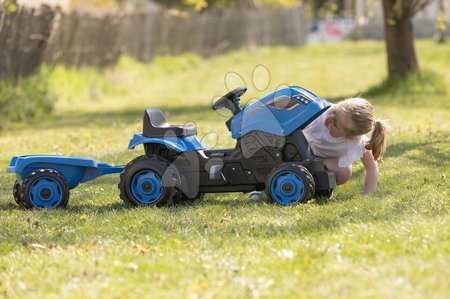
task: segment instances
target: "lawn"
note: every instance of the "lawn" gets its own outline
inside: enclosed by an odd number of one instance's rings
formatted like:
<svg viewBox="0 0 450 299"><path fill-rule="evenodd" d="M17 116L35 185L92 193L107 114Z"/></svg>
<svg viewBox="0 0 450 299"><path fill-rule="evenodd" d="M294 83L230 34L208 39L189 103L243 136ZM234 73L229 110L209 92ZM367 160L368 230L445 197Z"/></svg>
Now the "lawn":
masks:
<svg viewBox="0 0 450 299"><path fill-rule="evenodd" d="M450 76L450 45L437 45L430 41L420 41L416 44L421 67L425 70L421 78L412 77L392 85L382 83L386 75L384 45L380 41L307 46L300 48L265 48L252 51L236 51L210 59L187 55L179 57L159 57L151 64L142 64L124 56L117 66L100 72L89 69L74 70L60 67L40 71L49 78L50 90L58 98L53 115L23 123L3 123L0 137L0 298L118 298L139 297L225 298L260 297L285 298L359 298L363 297L448 298L448 282L450 275L450 224L449 209L450 187ZM305 86L325 98L336 100L348 96L363 95L374 103L378 118L387 119L391 126L388 148L382 165L378 191L372 196L362 196L364 173L361 163L354 165L353 179L335 190L334 199L287 207L267 203L245 204L246 194L208 194L203 200L165 208L129 208L121 202L117 186L118 175L106 176L73 189L68 207L62 210L25 210L15 206L12 194L14 176L4 173L11 156L34 153L86 156L116 164L124 164L143 153L143 148L127 151L127 144L133 133L140 131L144 107L153 106L162 108L171 123L195 122L199 135L213 148L230 147L234 144L224 124L226 118L209 109L214 98L243 83L250 89L243 97L245 103L273 91L284 84Z"/></svg>

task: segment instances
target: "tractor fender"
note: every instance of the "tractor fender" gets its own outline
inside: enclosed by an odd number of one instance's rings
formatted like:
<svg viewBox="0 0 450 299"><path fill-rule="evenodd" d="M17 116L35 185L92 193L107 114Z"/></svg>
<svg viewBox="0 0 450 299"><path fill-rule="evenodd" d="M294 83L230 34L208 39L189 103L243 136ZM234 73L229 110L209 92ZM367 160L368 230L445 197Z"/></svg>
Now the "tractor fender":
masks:
<svg viewBox="0 0 450 299"><path fill-rule="evenodd" d="M181 152L202 150L207 148L205 144L195 135L186 137L177 137L173 136L161 138L146 137L141 134L134 134L133 138L131 139L127 149L133 149L137 146L143 144L162 144L175 151L181 153Z"/></svg>

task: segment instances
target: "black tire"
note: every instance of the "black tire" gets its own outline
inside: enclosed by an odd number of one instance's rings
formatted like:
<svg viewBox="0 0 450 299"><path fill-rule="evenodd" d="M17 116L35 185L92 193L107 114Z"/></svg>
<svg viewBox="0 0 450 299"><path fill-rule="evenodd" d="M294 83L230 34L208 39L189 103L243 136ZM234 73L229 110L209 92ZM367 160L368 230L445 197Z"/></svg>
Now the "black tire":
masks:
<svg viewBox="0 0 450 299"><path fill-rule="evenodd" d="M294 163L283 163L272 170L266 181L266 187L265 191L270 201L276 202L282 205L293 205L299 203L305 203L314 197L315 183L311 174L304 166Z"/></svg>
<svg viewBox="0 0 450 299"><path fill-rule="evenodd" d="M135 158L125 166L124 170L120 175L120 181L118 185L120 192L120 198L127 204L133 206L157 206L159 207L172 204L178 178L176 178L170 173L168 161L158 156L144 156L146 155Z"/></svg>
<svg viewBox="0 0 450 299"><path fill-rule="evenodd" d="M52 209L65 207L68 202L70 194L70 189L64 177L57 171L50 169L40 169L31 173L24 181L20 189L20 199L23 206L27 208L48 209Z"/></svg>
<svg viewBox="0 0 450 299"><path fill-rule="evenodd" d="M13 196L16 203L20 206L24 206L23 202L22 204L21 192L21 188L22 184L17 181L19 180L16 180L14 184L13 191Z"/></svg>
<svg viewBox="0 0 450 299"><path fill-rule="evenodd" d="M329 188L331 189L319 190L318 189L315 193L314 198L319 199L328 199L332 198L333 194L333 188Z"/></svg>

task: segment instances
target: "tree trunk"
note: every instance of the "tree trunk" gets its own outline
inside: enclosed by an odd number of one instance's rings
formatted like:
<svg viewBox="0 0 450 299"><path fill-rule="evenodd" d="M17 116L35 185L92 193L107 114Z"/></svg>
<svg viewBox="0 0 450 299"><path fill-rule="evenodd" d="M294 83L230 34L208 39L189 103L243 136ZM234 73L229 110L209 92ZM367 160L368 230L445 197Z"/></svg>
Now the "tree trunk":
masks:
<svg viewBox="0 0 450 299"><path fill-rule="evenodd" d="M395 0L383 0L384 23L385 29L385 36L387 52L389 76L405 74L411 72L417 72L419 69L418 62L416 56L414 44L413 28L411 16L407 14L400 16L394 16L394 8Z"/></svg>
<svg viewBox="0 0 450 299"><path fill-rule="evenodd" d="M237 7L240 8L255 8L259 6L260 5L260 1L258 0L237 0L236 3Z"/></svg>
<svg viewBox="0 0 450 299"><path fill-rule="evenodd" d="M439 0L438 2L439 8L437 21L438 33L438 43L443 43L446 41L447 35L447 20L445 6L444 0Z"/></svg>

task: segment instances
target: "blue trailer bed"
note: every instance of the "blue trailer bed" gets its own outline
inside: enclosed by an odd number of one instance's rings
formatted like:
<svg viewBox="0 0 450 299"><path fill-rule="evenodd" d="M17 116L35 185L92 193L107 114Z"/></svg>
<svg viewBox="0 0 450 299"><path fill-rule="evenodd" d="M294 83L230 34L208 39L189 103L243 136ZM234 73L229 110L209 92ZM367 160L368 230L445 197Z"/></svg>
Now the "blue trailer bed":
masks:
<svg viewBox="0 0 450 299"><path fill-rule="evenodd" d="M17 202L21 201L25 201L24 205L27 206L41 208L52 208L67 204L69 193L69 189L75 188L78 184L92 180L103 175L123 172L124 166L115 166L105 163L99 162L89 158L73 157L50 155L25 155L13 157L7 169L7 173L13 173L17 174L17 179L14 188L14 196Z"/></svg>

